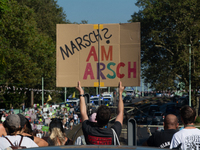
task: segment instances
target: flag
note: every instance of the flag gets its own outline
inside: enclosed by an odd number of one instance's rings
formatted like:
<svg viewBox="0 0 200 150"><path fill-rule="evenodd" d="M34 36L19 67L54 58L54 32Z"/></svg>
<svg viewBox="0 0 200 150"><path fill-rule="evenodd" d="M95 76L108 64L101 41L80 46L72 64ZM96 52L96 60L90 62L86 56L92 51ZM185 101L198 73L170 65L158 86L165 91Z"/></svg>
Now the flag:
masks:
<svg viewBox="0 0 200 150"><path fill-rule="evenodd" d="M49 94L48 97L47 102L52 100L51 96Z"/></svg>
<svg viewBox="0 0 200 150"><path fill-rule="evenodd" d="M75 98L75 93L74 91L72 98Z"/></svg>

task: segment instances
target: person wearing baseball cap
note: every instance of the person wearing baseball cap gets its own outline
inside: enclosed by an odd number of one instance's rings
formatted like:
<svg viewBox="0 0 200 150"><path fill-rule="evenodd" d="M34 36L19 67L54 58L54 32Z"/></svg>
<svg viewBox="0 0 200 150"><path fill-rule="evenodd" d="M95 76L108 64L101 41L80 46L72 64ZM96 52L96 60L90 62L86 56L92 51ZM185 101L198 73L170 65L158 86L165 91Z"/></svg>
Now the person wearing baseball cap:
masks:
<svg viewBox="0 0 200 150"><path fill-rule="evenodd" d="M35 147L39 147L38 146L34 141L27 137L23 137L23 140L21 135L17 135L20 134L22 129L21 126L20 118L19 116L15 114L12 114L8 116L7 115L6 119L3 124L5 129L6 129L7 134L8 135L4 137L0 137L0 149L4 149L9 147L11 146L10 141L14 146L18 146L22 138L21 146L23 146L27 148Z"/></svg>

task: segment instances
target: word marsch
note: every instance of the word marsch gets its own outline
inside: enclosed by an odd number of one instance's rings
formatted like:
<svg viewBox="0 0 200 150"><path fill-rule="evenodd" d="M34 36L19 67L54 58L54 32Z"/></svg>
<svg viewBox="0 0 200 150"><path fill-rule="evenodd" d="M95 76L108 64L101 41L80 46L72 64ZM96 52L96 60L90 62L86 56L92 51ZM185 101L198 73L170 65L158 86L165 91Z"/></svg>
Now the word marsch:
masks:
<svg viewBox="0 0 200 150"><path fill-rule="evenodd" d="M60 45L60 49L62 56L63 60L65 60L64 54L65 55L68 57L70 56L69 53L72 55L74 54L74 50L78 50L76 51L82 50L82 48L86 48L92 45L90 44L93 43L94 43L98 41L98 39L99 37L101 41L102 39L101 33L100 35L99 33L99 29L97 29L95 33L95 31L93 31L88 34L86 34L82 37L78 37L73 40L75 41L70 41L70 46L67 46L65 43L65 51ZM112 37L112 34L108 35L108 30L109 32L108 28L103 28L101 31L102 34L105 39L108 39ZM106 43L109 44L109 40L107 40Z"/></svg>
<svg viewBox="0 0 200 150"><path fill-rule="evenodd" d="M93 60L97 62L97 69L96 68L97 74L97 79L99 79L99 73L102 79L106 79L106 77L110 79L113 79L117 77L120 78L124 78L126 74L120 73L120 68L123 67L127 67L128 78L131 78L131 73L133 74L133 78L136 78L136 62L132 62L132 64L131 63L131 61L128 62L128 66L123 62L121 62L116 65L116 63L115 62L109 62L107 65L107 69L111 71L112 74L107 74L105 78L105 74L104 76L103 72L106 68L106 66L103 62L99 63L96 61L98 61L97 55L95 50L94 46L92 46L88 56L86 60L86 62L88 62L86 65L85 71L84 73L83 80L87 80L87 77L90 76L90 79L95 79L92 66L88 61L89 61L92 56L95 59ZM109 49L107 55L104 46L101 46L101 60L104 61L104 55L107 62L110 57L110 61L114 60L112 58L113 55L112 54L113 51L112 46L109 46ZM116 66L116 71L112 69L111 70L111 66ZM100 66L100 69L99 68ZM100 74L99 72L100 71Z"/></svg>

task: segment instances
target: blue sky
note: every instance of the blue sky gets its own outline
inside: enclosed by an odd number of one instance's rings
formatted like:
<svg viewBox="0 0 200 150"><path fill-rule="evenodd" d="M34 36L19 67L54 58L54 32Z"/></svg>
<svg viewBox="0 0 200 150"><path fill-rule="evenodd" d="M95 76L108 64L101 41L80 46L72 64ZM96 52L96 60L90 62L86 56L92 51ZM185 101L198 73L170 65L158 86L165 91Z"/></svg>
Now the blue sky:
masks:
<svg viewBox="0 0 200 150"><path fill-rule="evenodd" d="M139 9L135 4L137 0L57 0L57 4L61 7L63 7L63 9L66 15L67 15L67 19L71 22L75 22L80 23L82 19L88 21L88 24L98 24L119 23L127 23L128 20L131 19L131 15L135 12L139 12Z"/></svg>

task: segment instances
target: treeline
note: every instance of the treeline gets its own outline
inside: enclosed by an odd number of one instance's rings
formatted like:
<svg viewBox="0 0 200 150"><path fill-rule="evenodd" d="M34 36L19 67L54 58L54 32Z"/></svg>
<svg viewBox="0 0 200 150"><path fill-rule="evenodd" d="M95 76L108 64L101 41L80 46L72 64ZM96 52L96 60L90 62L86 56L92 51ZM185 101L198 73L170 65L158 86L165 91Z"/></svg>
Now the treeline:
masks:
<svg viewBox="0 0 200 150"><path fill-rule="evenodd" d="M136 5L141 8L139 12L133 14L129 22L141 22L141 47L142 77L146 84L150 82L151 88L158 90L171 90L176 89L177 85L182 82L187 86L184 88L188 90L189 82L189 57L191 60L191 85L194 92L196 89L200 89L199 82L200 84L200 16L200 0L186 0L182 1L166 0L138 0ZM191 47L191 57L190 57L189 50ZM195 100L194 96L192 100Z"/></svg>
<svg viewBox="0 0 200 150"><path fill-rule="evenodd" d="M31 92L30 90L21 92L16 90L17 88L26 89L42 89L42 76L44 79L44 88L50 90L64 91L64 88L56 88L56 24L61 24L72 23L68 20L66 20L66 15L63 11L62 7L58 6L57 1L53 0L0 0L0 103L6 104L7 110L11 105L15 108L19 108L22 103L25 102L26 106L30 106ZM48 94L51 94L52 99L56 102L64 100L64 94L59 92L52 92L50 93L46 92L45 97L46 102ZM34 93L34 103L42 104L42 98L41 94ZM70 87L68 90L68 97L75 89ZM87 23L87 21L82 21L82 23Z"/></svg>

